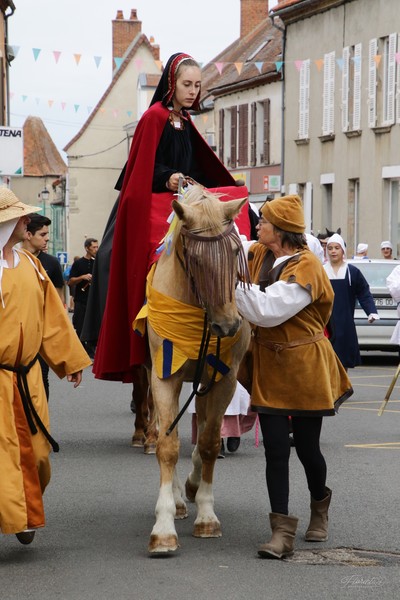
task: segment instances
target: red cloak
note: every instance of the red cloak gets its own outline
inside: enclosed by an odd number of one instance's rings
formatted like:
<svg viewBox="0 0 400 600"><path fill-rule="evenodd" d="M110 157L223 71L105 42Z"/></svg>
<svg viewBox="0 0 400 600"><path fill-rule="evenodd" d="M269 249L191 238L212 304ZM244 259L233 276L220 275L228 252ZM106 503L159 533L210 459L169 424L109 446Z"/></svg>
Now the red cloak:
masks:
<svg viewBox="0 0 400 600"><path fill-rule="evenodd" d="M144 302L146 277L153 254L168 229L167 218L172 210L171 205L174 196L171 192L161 193L151 193L156 149L170 113L169 109L157 102L146 111L138 123L133 139L119 202L112 248L107 300L94 361L93 371L96 378L129 382L134 381L136 367L144 363L146 356L146 342L132 330L132 323ZM200 170L219 182L223 190L214 187L212 191L228 194L220 200L246 197L248 193L246 187L235 187L235 181L191 122L193 129L193 157ZM249 223L247 211L244 207L238 222L240 232L249 235Z"/></svg>

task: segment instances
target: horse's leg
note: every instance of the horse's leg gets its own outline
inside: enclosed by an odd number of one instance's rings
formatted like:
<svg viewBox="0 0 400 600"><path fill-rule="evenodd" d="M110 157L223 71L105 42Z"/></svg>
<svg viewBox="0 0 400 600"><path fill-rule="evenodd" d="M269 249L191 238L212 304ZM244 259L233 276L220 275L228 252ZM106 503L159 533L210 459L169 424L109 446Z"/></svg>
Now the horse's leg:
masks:
<svg viewBox="0 0 400 600"><path fill-rule="evenodd" d="M147 379L143 379L142 367L138 375L138 380L133 385L132 394L132 398L135 404L136 410L134 426L134 431L131 443L132 447L143 447L145 439L145 433L147 425L147 415L148 411L147 400L147 390L148 388Z"/></svg>
<svg viewBox="0 0 400 600"><path fill-rule="evenodd" d="M197 517L195 521L193 535L197 537L220 537L222 533L220 523L214 511L213 478L215 464L220 448L220 433L223 416L233 394L236 383L225 376L219 383L214 386L205 399L206 403L206 420L204 428L198 437L198 449L202 463L201 480L195 498L197 509Z"/></svg>
<svg viewBox="0 0 400 600"><path fill-rule="evenodd" d="M202 460L199 452L198 441L201 434L204 430L206 421L206 399L202 398L196 397L196 408L197 430L197 437L196 444L192 453L192 464L193 468L185 483L185 490L187 499L191 502L195 501L196 494L200 484L202 472Z"/></svg>
<svg viewBox="0 0 400 600"><path fill-rule="evenodd" d="M188 513L186 504L183 497L184 489L177 472L177 470L175 467L173 478L173 492L175 503L176 510L175 519L183 519L188 517Z"/></svg>
<svg viewBox="0 0 400 600"><path fill-rule="evenodd" d="M158 435L157 425L154 412L154 403L152 391L151 387L148 383L147 408L147 427L145 431L144 452L146 454L156 454L156 446ZM147 373L146 376L147 379Z"/></svg>
<svg viewBox="0 0 400 600"><path fill-rule="evenodd" d="M162 382L153 371L151 380L154 400L158 418L159 432L156 453L160 469L160 489L155 511L156 519L150 538L148 549L150 553L168 553L176 550L179 546L174 521L176 513L176 500L174 496L174 473L178 458L179 444L177 428L167 437L166 431L178 413L178 404L181 382L179 378L174 375Z"/></svg>

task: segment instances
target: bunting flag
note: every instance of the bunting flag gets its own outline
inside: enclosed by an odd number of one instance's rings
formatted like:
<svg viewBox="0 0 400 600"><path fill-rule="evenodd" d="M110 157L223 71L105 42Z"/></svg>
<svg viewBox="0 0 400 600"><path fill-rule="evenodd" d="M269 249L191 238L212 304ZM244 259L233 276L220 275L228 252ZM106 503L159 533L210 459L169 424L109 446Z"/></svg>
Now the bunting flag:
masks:
<svg viewBox="0 0 400 600"><path fill-rule="evenodd" d="M53 108L52 107L54 103L54 101L52 100L48 100L48 104L49 108Z"/></svg>
<svg viewBox="0 0 400 600"><path fill-rule="evenodd" d="M134 58L134 63L138 70L141 70L143 65L143 60L140 58L136 58L135 60Z"/></svg>
<svg viewBox="0 0 400 600"><path fill-rule="evenodd" d="M77 113L80 107L80 105L78 104L74 104L74 109L76 114Z"/></svg>
<svg viewBox="0 0 400 600"><path fill-rule="evenodd" d="M203 123L206 123L208 120L208 115L202 115L202 119Z"/></svg>
<svg viewBox="0 0 400 600"><path fill-rule="evenodd" d="M344 59L342 58L338 58L337 57L336 62L340 70L343 71Z"/></svg>
<svg viewBox="0 0 400 600"><path fill-rule="evenodd" d="M66 106L66 102L61 102L61 107L63 111L65 110Z"/></svg>
<svg viewBox="0 0 400 600"><path fill-rule="evenodd" d="M12 45L11 47L15 58L16 58L19 52L20 48L20 46Z"/></svg>
<svg viewBox="0 0 400 600"><path fill-rule="evenodd" d="M396 52L395 55L397 65L398 64L400 64L400 52Z"/></svg>
<svg viewBox="0 0 400 600"><path fill-rule="evenodd" d="M300 72L302 68L303 64L304 61L302 60L296 60L295 62L295 66L298 72Z"/></svg>
<svg viewBox="0 0 400 600"><path fill-rule="evenodd" d="M263 65L263 62L255 62L255 66L256 66L260 74L261 74L262 69Z"/></svg>
<svg viewBox="0 0 400 600"><path fill-rule="evenodd" d="M380 55L375 55L374 58L374 62L375 60L376 67L379 67L381 60L382 56Z"/></svg>
<svg viewBox="0 0 400 600"><path fill-rule="evenodd" d="M241 74L243 68L243 64L245 63L241 62L235 62L234 64L239 75Z"/></svg>
<svg viewBox="0 0 400 600"><path fill-rule="evenodd" d="M163 66L163 65L162 61L158 60L155 61L155 62L157 66L160 69L158 70L162 70Z"/></svg>
<svg viewBox="0 0 400 600"><path fill-rule="evenodd" d="M87 106L87 111L89 115L92 111L93 109L93 108L92 106Z"/></svg>
<svg viewBox="0 0 400 600"><path fill-rule="evenodd" d="M28 96L26 95L22 95L22 101L25 102L27 100Z"/></svg>
<svg viewBox="0 0 400 600"><path fill-rule="evenodd" d="M82 55L80 54L75 54L73 55L77 66L79 66L79 65L81 58Z"/></svg>
<svg viewBox="0 0 400 600"><path fill-rule="evenodd" d="M321 70L324 64L324 60L322 59L318 59L314 61L314 62L316 66L318 71L322 71Z"/></svg>
<svg viewBox="0 0 400 600"><path fill-rule="evenodd" d="M123 59L124 58L118 57L114 57L114 61L117 69L118 71L122 63Z"/></svg>
<svg viewBox="0 0 400 600"><path fill-rule="evenodd" d="M41 49L35 48L32 49L32 50L35 62L36 62L41 52Z"/></svg>
<svg viewBox="0 0 400 600"><path fill-rule="evenodd" d="M94 56L94 60L96 65L96 68L99 68L100 62L101 64L102 57L98 56Z"/></svg>
<svg viewBox="0 0 400 600"><path fill-rule="evenodd" d="M133 111L129 110L127 112L128 117L131 117L133 113Z"/></svg>
<svg viewBox="0 0 400 600"><path fill-rule="evenodd" d="M280 72L283 66L283 61L276 61L275 64L277 72Z"/></svg>
<svg viewBox="0 0 400 600"><path fill-rule="evenodd" d="M220 62L216 62L214 63L220 75L222 74L222 72L223 68L226 63Z"/></svg>
<svg viewBox="0 0 400 600"><path fill-rule="evenodd" d="M361 56L355 56L351 57L351 59L354 63L356 65L360 65L361 61Z"/></svg>
<svg viewBox="0 0 400 600"><path fill-rule="evenodd" d="M53 51L53 54L56 64L58 64L59 59L61 55L61 52L59 51Z"/></svg>

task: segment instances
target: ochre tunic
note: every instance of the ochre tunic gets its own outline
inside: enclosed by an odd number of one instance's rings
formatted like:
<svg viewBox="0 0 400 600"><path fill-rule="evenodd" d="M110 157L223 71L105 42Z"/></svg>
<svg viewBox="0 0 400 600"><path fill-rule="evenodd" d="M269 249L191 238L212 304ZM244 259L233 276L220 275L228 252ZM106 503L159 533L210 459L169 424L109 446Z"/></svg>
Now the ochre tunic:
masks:
<svg viewBox="0 0 400 600"><path fill-rule="evenodd" d="M312 416L333 415L335 402L339 404L352 394L351 384L344 369L324 334L324 330L332 310L334 294L328 278L320 262L309 250L305 249L282 265L270 271L268 276L270 285L279 279L289 283L296 283L308 291L313 301L292 318L278 326L269 328L253 327L253 380L251 396L252 410L272 414L286 414L294 416ZM259 283L259 276L267 250L265 246L257 243L251 247L249 254L249 266L252 282Z"/></svg>
<svg viewBox="0 0 400 600"><path fill-rule="evenodd" d="M20 263L14 268L4 270L1 284L5 307L0 304L0 364L15 367L29 364L39 352L60 378L89 366L91 362L74 331L56 290L48 278L39 261L30 255L38 270L45 277L43 281L25 254L20 253ZM50 466L49 459L50 445L40 429L33 436L28 425L17 384L16 374L0 368L0 528L3 533L16 533L28 528L42 527L45 523L42 496L44 490L50 479ZM37 360L27 375L29 389L33 404L45 427L49 429L48 406L42 380L40 364Z"/></svg>

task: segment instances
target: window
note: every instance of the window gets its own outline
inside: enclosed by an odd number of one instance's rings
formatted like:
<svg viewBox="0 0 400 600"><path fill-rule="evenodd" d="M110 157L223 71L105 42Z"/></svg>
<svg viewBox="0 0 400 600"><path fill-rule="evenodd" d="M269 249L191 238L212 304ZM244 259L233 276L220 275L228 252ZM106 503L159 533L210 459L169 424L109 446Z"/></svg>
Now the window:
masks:
<svg viewBox="0 0 400 600"><path fill-rule="evenodd" d="M237 165L237 107L236 106L229 108L230 116L230 158L228 162L228 166L235 168Z"/></svg>
<svg viewBox="0 0 400 600"><path fill-rule="evenodd" d="M332 231L332 204L333 184L322 184L322 196L321 200L322 200L321 204L322 212L322 221L323 227L327 228Z"/></svg>
<svg viewBox="0 0 400 600"><path fill-rule="evenodd" d="M322 135L330 135L334 133L334 103L335 81L335 53L334 51L324 55L324 73L323 96L323 112Z"/></svg>
<svg viewBox="0 0 400 600"><path fill-rule="evenodd" d="M361 43L351 47L344 47L343 52L342 91L342 131L358 131L361 126L361 70L362 48Z"/></svg>
<svg viewBox="0 0 400 600"><path fill-rule="evenodd" d="M347 225L348 237L347 241L349 249L353 249L355 250L360 240L359 235L359 198L360 186L359 179L352 179L348 181L348 204Z"/></svg>
<svg viewBox="0 0 400 600"><path fill-rule="evenodd" d="M397 179L389 180L389 238L393 241L395 245L393 253L394 256L397 256L399 252L398 241L400 238L400 181Z"/></svg>
<svg viewBox="0 0 400 600"><path fill-rule="evenodd" d="M248 104L243 104L239 106L238 113L238 158L237 162L238 166L248 166Z"/></svg>
<svg viewBox="0 0 400 600"><path fill-rule="evenodd" d="M225 138L224 140L225 132L225 113L223 108L219 112L219 158L223 163L225 160Z"/></svg>
<svg viewBox="0 0 400 600"><path fill-rule="evenodd" d="M310 59L303 61L299 75L300 79L299 84L299 124L298 139L308 139L309 135L309 102L310 80Z"/></svg>
<svg viewBox="0 0 400 600"><path fill-rule="evenodd" d="M396 65L397 33L393 33L388 36L377 39L375 38L369 41L369 58L368 109L368 125L371 127L390 125L394 123L396 114L395 110L396 104ZM397 106L397 117L400 118L400 110Z"/></svg>

